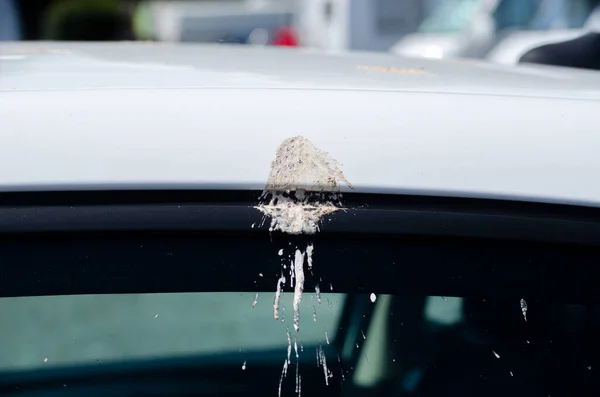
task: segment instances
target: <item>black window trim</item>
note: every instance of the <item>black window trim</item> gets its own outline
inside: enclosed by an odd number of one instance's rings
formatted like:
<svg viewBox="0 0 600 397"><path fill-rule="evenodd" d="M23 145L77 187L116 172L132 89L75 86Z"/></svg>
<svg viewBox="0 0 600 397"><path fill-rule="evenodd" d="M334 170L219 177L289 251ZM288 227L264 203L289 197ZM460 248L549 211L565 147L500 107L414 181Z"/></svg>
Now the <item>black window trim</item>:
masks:
<svg viewBox="0 0 600 397"><path fill-rule="evenodd" d="M18 244L26 250L40 243L63 244L65 248L105 241L122 243L136 238L172 244L176 241L228 241L251 257L259 252L263 266L279 267L276 244L300 246L314 240L321 265L319 276L326 286L342 264L329 265L342 257L353 266L365 266L355 261L381 260L384 273L379 275L369 268L356 273L357 280L336 280L335 292L409 293L417 291L429 295L455 296L458 289L474 296L500 294L504 296L565 300L598 299L589 276L595 269L595 258L600 256L600 210L595 208L490 200L411 196L348 194L343 197L347 208L325 218L320 232L313 236L291 236L268 232L269 223L255 207L260 191L109 191L103 192L75 192L13 193L0 195L0 243ZM244 269L238 259L216 263L209 265L178 262L173 269L181 274L171 274L165 269L158 270L141 263L115 261L85 268L72 261L67 269L56 263L32 263L16 266L5 262L0 272L0 297L94 293L135 293L252 290L272 292L279 274L274 270L257 280L255 269ZM213 283L192 278L196 271L214 272L237 272L248 280ZM572 259L574 263L565 272L564 282L581 284L561 289L555 274ZM357 244L365 247L351 255L345 253L346 247L356 248ZM434 273L435 279L425 280L427 272ZM514 261L506 250L515 250ZM538 286L531 283L534 279L542 280ZM389 256L381 250L394 250ZM504 275L493 274L500 269Z"/></svg>

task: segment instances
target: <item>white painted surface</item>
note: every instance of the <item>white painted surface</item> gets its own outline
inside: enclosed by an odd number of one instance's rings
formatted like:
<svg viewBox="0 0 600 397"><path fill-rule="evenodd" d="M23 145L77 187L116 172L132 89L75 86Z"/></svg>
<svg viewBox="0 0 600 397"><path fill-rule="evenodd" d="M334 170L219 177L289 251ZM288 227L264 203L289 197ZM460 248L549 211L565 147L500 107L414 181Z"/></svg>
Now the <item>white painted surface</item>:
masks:
<svg viewBox="0 0 600 397"><path fill-rule="evenodd" d="M600 207L600 186L594 182L600 172L598 113L600 106L600 73L537 67L510 68L484 64L406 59L392 56L363 54L328 56L312 52L231 47L122 44L73 45L18 44L0 47L2 53L27 54L27 60L0 61L3 74L0 84L0 190L147 188L188 188L263 189L277 147L284 139L301 134L342 163L344 174L357 191L516 198L539 201L580 203ZM360 70L361 65L395 67L391 73ZM402 74L402 69L423 67L425 74Z"/></svg>

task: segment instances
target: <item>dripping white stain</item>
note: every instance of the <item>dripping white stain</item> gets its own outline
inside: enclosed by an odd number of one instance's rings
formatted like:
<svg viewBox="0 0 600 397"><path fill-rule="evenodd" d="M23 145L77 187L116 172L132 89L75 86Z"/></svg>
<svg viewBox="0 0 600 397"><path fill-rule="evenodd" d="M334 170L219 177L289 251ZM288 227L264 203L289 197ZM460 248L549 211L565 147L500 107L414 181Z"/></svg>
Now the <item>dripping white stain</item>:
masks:
<svg viewBox="0 0 600 397"><path fill-rule="evenodd" d="M288 364L290 363L292 346L291 341L291 337L290 332L288 327L287 329L287 340L288 344L287 351L287 360Z"/></svg>
<svg viewBox="0 0 600 397"><path fill-rule="evenodd" d="M308 269L311 270L312 270L313 262L313 258L312 260L313 255L314 247L312 243L309 243L307 246L306 252L307 256L307 261Z"/></svg>
<svg viewBox="0 0 600 397"><path fill-rule="evenodd" d="M280 377L279 386L279 391L278 396L281 397L282 386L283 382L283 378L287 376L288 362L288 360L286 360L283 365L282 372Z"/></svg>
<svg viewBox="0 0 600 397"><path fill-rule="evenodd" d="M331 372L328 368L327 365L326 356L322 346L319 346L317 353L318 360L317 361L317 366L321 366L323 370L324 374L325 382L328 387L329 384L329 380L332 376Z"/></svg>
<svg viewBox="0 0 600 397"><path fill-rule="evenodd" d="M284 140L277 149L264 190L259 199L259 203L256 207L263 215L259 228L270 218L269 231L295 235L306 234L310 235L318 232L320 223L323 217L344 208L341 200L340 185L344 184L353 188L342 173L339 163L326 152L316 147L304 137L298 136ZM300 309L305 281L304 266L305 260L312 275L314 245L309 241L305 247L294 246L293 257L289 256L290 287L294 289L293 300L293 326L296 333L300 333ZM281 294L286 282L286 277L282 274L277 283L273 306L274 318L279 319L279 309ZM290 329L286 327L288 346L287 353L279 383L279 395L281 395L282 384L290 363L292 344ZM296 393L301 394L301 376L299 370L299 354L297 344L297 337L294 337L294 349L296 356ZM324 367L325 381L327 385L331 374L327 367L322 347L317 354L317 360ZM315 288L317 302L321 304L321 291L317 284ZM284 248L278 250L277 255L283 259ZM313 320L317 322L316 309L313 306ZM287 265L282 262L282 271L287 271ZM330 343L326 334L327 343Z"/></svg>
<svg viewBox="0 0 600 397"><path fill-rule="evenodd" d="M282 288L286 281L285 276L281 276L278 281L277 283L277 287L273 305L274 315L274 319L279 319L279 306Z"/></svg>
<svg viewBox="0 0 600 397"><path fill-rule="evenodd" d="M527 314L528 306L525 300L526 299L521 299L520 302L520 307L525 321L527 321Z"/></svg>
<svg viewBox="0 0 600 397"><path fill-rule="evenodd" d="M294 267L296 278L296 282L294 291L293 306L294 313L293 316L293 325L296 332L300 331L299 330L299 307L302 300L302 295L304 287L304 273L303 269L304 261L304 253L297 249L295 256Z"/></svg>
<svg viewBox="0 0 600 397"><path fill-rule="evenodd" d="M320 289L319 284L316 284L315 288L316 298L318 303L321 304L321 293Z"/></svg>

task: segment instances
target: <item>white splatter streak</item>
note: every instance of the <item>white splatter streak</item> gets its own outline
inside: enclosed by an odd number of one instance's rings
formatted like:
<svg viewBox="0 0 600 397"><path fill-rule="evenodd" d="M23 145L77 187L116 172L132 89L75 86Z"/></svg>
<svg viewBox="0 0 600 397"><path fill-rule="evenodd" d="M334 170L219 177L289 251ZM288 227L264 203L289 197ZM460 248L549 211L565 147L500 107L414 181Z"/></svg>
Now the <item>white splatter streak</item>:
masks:
<svg viewBox="0 0 600 397"><path fill-rule="evenodd" d="M527 313L528 307L526 301L523 299L520 300L520 305L523 316L525 321L527 321Z"/></svg>
<svg viewBox="0 0 600 397"><path fill-rule="evenodd" d="M279 319L279 305L281 296L282 286L285 282L286 281L285 276L281 276L278 281L277 284L276 294L275 295L273 307L274 313L274 319Z"/></svg>
<svg viewBox="0 0 600 397"><path fill-rule="evenodd" d="M279 386L279 391L278 396L281 397L282 386L283 382L283 378L287 376L288 362L289 361L285 360L283 365L282 372L280 377Z"/></svg>
<svg viewBox="0 0 600 397"><path fill-rule="evenodd" d="M300 381L299 362L299 356L297 343L297 339L295 338L294 342L294 346L296 358L296 388L295 390L299 395L300 391Z"/></svg>
<svg viewBox="0 0 600 397"><path fill-rule="evenodd" d="M294 348L295 354L297 361L299 358L299 353L298 349L297 338L294 338Z"/></svg>
<svg viewBox="0 0 600 397"><path fill-rule="evenodd" d="M299 332L299 327L300 305L302 299L302 295L304 287L304 271L303 267L304 263L304 253L298 249L296 249L295 255L294 266L296 279L295 290L294 288L293 307L294 312L293 319L293 325L296 332Z"/></svg>
<svg viewBox="0 0 600 397"><path fill-rule="evenodd" d="M330 371L328 370L325 353L321 346L319 346L318 355L320 364L322 365L325 378L325 382L328 387L329 383Z"/></svg>
<svg viewBox="0 0 600 397"><path fill-rule="evenodd" d="M291 341L291 337L289 328L290 327L286 328L287 332L287 340L288 344L287 351L287 360L288 364L290 363L292 346Z"/></svg>

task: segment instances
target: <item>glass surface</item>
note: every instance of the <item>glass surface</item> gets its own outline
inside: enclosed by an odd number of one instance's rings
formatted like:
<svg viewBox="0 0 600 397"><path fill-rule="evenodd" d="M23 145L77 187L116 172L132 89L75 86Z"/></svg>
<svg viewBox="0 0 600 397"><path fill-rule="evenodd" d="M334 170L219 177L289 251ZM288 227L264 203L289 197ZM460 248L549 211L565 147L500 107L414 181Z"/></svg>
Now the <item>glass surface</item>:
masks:
<svg viewBox="0 0 600 397"><path fill-rule="evenodd" d="M0 316L3 326L0 341L0 370L10 370L76 364L103 363L126 360L163 358L176 356L203 355L262 350L283 349L287 347L286 326L292 328L292 305L293 293L283 292L280 303L283 322L273 319L273 293L260 293L254 307L255 293L220 292L212 293L136 294L110 295L85 295L9 298L0 299ZM333 339L346 295L333 293L324 295L321 304L316 301L315 296L307 293L301 303L302 329L298 337L298 343L309 346L326 343L325 332Z"/></svg>

